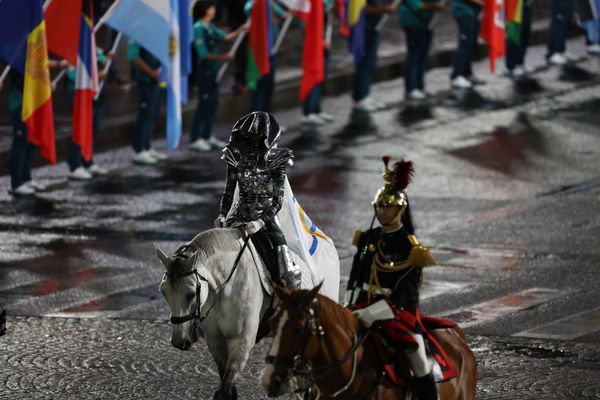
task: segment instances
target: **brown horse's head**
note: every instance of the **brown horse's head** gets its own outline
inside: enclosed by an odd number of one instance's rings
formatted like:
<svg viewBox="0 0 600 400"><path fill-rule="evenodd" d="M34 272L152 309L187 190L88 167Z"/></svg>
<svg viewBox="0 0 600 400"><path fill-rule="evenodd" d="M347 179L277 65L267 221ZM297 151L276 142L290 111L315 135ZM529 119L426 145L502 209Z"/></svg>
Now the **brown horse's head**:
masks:
<svg viewBox="0 0 600 400"><path fill-rule="evenodd" d="M311 290L305 290L285 289L273 283L274 290L280 302L276 312L270 320L270 326L274 335L266 366L262 376L261 383L266 393L271 397L295 391L296 381L294 377L294 372L301 368L301 364L315 356L318 346L318 340L323 331L319 321L320 306L317 295L322 283Z"/></svg>

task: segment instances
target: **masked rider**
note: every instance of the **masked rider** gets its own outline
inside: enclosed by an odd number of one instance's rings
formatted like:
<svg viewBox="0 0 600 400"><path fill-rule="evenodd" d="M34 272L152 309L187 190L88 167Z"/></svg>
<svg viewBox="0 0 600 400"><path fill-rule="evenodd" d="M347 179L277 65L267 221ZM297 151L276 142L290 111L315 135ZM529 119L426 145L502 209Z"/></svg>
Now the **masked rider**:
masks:
<svg viewBox="0 0 600 400"><path fill-rule="evenodd" d="M413 172L412 162L404 160L397 162L392 170L388 169L389 157L384 157L385 170L383 176L386 184L377 193L372 203L375 209L375 214L381 226L362 232L357 230L353 243L357 247L348 284L349 305L357 311L353 311L365 326L371 326L375 321L382 320L378 327L393 347L406 355L414 375L416 397L420 400L437 400L437 390L431 367L427 360L424 339L424 330L418 309L419 291L423 277L423 267L433 265L435 261L427 248L421 246L414 233L406 190Z"/></svg>
<svg viewBox="0 0 600 400"><path fill-rule="evenodd" d="M253 112L241 118L234 126L228 144L223 150L222 158L227 164L227 179L220 205L220 214L215 221L215 227L245 225L246 234L251 235L261 232L267 237L273 252L272 256L277 260L280 279L283 285L289 288L300 288L301 276L299 268L292 262L286 241L276 216L283 204L286 175L286 167L292 165L293 155L290 149L278 147L281 131L279 126L273 115L265 112ZM231 214L228 216L233 205L236 186L239 190L237 201Z"/></svg>

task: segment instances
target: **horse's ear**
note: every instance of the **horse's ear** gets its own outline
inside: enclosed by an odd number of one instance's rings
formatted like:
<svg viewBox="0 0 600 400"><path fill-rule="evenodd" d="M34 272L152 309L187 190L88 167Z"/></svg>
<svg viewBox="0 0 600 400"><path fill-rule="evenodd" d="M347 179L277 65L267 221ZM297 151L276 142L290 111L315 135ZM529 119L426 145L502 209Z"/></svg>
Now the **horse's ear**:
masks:
<svg viewBox="0 0 600 400"><path fill-rule="evenodd" d="M323 284L322 280L319 284L309 291L303 296L303 302L308 305L314 299L321 288Z"/></svg>
<svg viewBox="0 0 600 400"><path fill-rule="evenodd" d="M171 261L169 257L164 253L156 243L153 243L153 244L156 254L166 269L168 269L171 263Z"/></svg>
<svg viewBox="0 0 600 400"><path fill-rule="evenodd" d="M281 301L285 301L289 299L290 295L289 296L289 291L285 288L277 284L274 280L270 279L270 283L273 289L275 294Z"/></svg>

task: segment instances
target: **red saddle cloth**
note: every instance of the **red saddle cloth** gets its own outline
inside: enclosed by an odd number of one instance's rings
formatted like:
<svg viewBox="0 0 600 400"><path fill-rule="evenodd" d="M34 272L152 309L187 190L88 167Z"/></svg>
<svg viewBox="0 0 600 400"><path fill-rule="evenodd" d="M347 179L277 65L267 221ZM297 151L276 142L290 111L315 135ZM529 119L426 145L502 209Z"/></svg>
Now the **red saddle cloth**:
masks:
<svg viewBox="0 0 600 400"><path fill-rule="evenodd" d="M413 347L417 345L410 333L419 333L423 335L427 345L428 354L432 356L439 366L442 374L441 382L457 377L457 371L453 364L440 344L429 332L430 330L452 328L458 325L448 320L440 318L421 316L418 311L414 314L404 310L398 310L395 319L380 322L377 331L380 335L372 335L372 339L383 362L387 376L395 384L401 386L406 384L406 379L411 379L409 371L400 367L407 362L397 362L398 357L404 357L398 354L405 349ZM391 346L396 352L388 351Z"/></svg>

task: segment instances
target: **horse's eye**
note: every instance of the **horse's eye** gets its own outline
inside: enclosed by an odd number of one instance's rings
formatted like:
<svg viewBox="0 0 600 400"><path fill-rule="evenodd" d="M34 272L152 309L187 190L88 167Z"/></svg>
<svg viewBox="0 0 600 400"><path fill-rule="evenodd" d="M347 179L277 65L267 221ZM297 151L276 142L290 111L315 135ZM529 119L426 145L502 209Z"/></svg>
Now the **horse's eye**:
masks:
<svg viewBox="0 0 600 400"><path fill-rule="evenodd" d="M188 297L188 302L189 302L193 301L195 297L195 293L190 293L189 295L188 293L187 299Z"/></svg>

